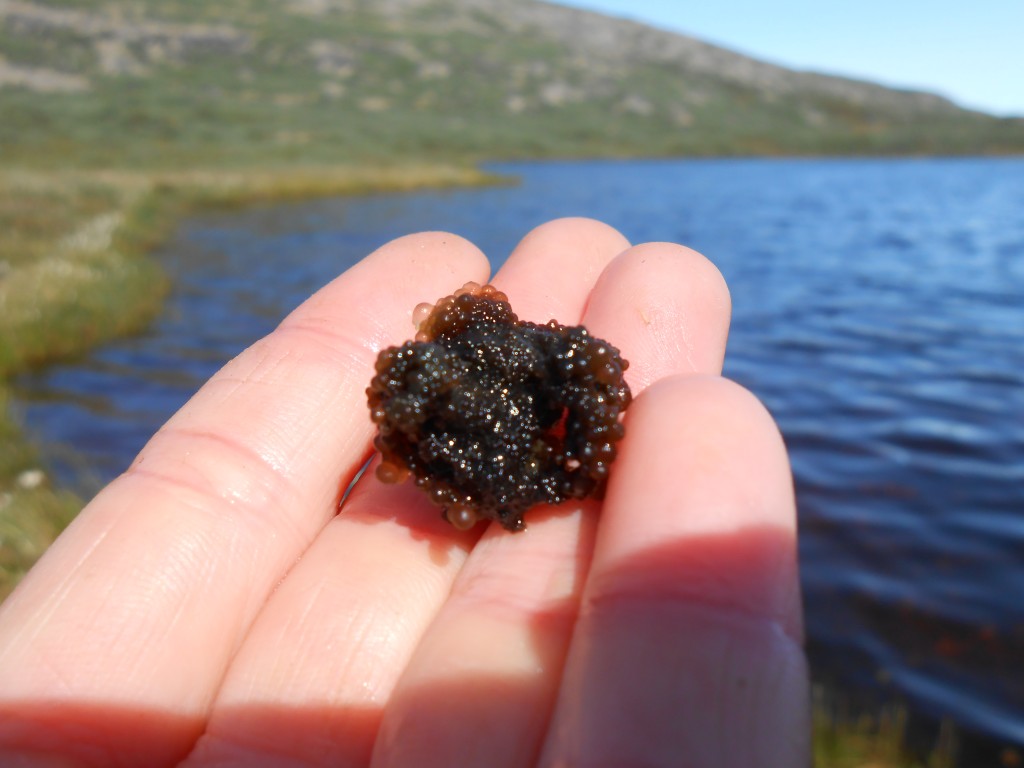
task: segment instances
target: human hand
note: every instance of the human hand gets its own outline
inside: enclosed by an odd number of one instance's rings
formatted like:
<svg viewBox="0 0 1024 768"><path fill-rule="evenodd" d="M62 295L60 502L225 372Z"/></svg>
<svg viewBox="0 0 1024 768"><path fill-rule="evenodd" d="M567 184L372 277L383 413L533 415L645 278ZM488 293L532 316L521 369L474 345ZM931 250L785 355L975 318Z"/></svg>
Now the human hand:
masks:
<svg viewBox="0 0 1024 768"><path fill-rule="evenodd" d="M573 502L528 513L526 533L510 534L495 524L460 533L412 485L386 486L366 472L338 512L339 499L369 455L372 430L364 395L378 350L412 337L411 310L470 281L487 282L489 264L472 245L450 234L420 234L391 242L314 295L269 335L229 363L155 435L127 472L94 498L0 609L0 765L136 765L663 766L789 766L809 763L808 688L796 562L795 510L786 452L772 420L751 394L720 378L730 314L729 294L716 268L692 251L668 243L630 247L618 232L590 220L559 220L532 231L493 280L523 319L582 324L623 351L634 399L604 501Z"/></svg>

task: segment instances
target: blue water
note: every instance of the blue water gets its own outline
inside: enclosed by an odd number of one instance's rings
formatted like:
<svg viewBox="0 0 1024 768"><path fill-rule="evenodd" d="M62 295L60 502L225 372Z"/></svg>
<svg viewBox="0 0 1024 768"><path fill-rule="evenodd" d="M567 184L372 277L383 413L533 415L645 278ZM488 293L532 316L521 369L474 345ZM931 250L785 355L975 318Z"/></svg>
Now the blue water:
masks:
<svg viewBox="0 0 1024 768"><path fill-rule="evenodd" d="M274 327L301 300L375 247L400 234L426 229L452 230L473 240L499 264L527 229L557 215L586 215L607 220L634 241L667 240L689 244L716 262L730 284L735 312L725 372L760 395L780 423L792 455L801 517L801 552L810 652L816 675L855 693L903 700L925 718L950 718L986 746L1024 745L1024 160L735 160L520 164L494 168L523 179L516 187L324 201L197 217L185 223L159 256L177 286L162 317L148 335L111 345L77 365L57 366L18 381L23 420L46 447L51 465L62 481L90 492L122 470L150 435L222 362Z"/></svg>

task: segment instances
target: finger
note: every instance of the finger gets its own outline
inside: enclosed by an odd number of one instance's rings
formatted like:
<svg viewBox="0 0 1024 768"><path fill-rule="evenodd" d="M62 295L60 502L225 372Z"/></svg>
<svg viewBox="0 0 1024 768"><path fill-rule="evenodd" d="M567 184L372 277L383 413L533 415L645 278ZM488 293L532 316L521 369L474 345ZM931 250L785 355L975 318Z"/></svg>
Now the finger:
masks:
<svg viewBox="0 0 1024 768"><path fill-rule="evenodd" d="M270 335L229 363L149 443L129 471L99 494L4 605L0 630L0 700L6 715L27 718L26 701L85 700L177 713L183 725L152 745L154 765L191 743L227 664L264 599L335 510L337 497L368 453L370 434L363 393L379 346L405 339L411 330L411 310L424 295L442 295L463 281L486 278L487 262L473 246L451 235L431 234L400 239L386 246L333 282L292 314ZM93 743L118 735L97 733Z"/></svg>
<svg viewBox="0 0 1024 768"><path fill-rule="evenodd" d="M579 322L591 291L604 269L613 258L629 247L629 243L618 231L603 223L586 218L565 218L546 223L532 230L518 245L492 282L509 297L510 304L520 319L540 323L553 319L564 325L573 325Z"/></svg>
<svg viewBox="0 0 1024 768"><path fill-rule="evenodd" d="M368 760L383 707L429 621L444 602L468 549L480 534L460 535L441 519L437 509L412 487L383 486L369 473L359 483L338 517L331 521L269 601L236 658L218 696L209 726L189 764L254 765L263 753L313 764L360 765ZM591 285L579 275L597 277L601 269L622 247L622 235L596 222L569 220L543 226L524 239L495 280L526 313L541 312L578 319ZM535 297L535 272L542 263L545 273L577 276L564 284L553 278ZM280 703L289 704L294 715L285 726L280 717ZM411 302L436 299L452 289ZM568 247L576 239L582 247Z"/></svg>
<svg viewBox="0 0 1024 768"><path fill-rule="evenodd" d="M552 709L592 547L596 518L595 503L571 502L556 513L533 512L528 530L514 535L493 524L469 556L467 564L459 574L450 597L415 652L386 711L377 742L372 765L389 766L515 768L533 764Z"/></svg>
<svg viewBox="0 0 1024 768"><path fill-rule="evenodd" d="M592 564L542 765L614 765L767 766L808 764L808 672L801 649L800 604L796 562L795 508L785 448L770 417L752 396L726 380L701 376L664 379L639 397L627 417L627 436L609 488Z"/></svg>
<svg viewBox="0 0 1024 768"><path fill-rule="evenodd" d="M604 271L594 289L584 321L591 333L617 346L630 365L625 375L635 395L660 378L679 373L721 373L731 314L730 294L721 273L708 259L693 250L672 243L648 243L631 248L613 261Z"/></svg>

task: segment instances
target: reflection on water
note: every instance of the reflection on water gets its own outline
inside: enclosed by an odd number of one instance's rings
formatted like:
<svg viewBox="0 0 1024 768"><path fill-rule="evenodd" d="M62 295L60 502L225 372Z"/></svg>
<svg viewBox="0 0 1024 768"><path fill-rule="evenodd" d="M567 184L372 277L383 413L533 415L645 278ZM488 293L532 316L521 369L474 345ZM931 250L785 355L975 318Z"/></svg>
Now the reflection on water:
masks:
<svg viewBox="0 0 1024 768"><path fill-rule="evenodd" d="M634 241L677 240L703 251L723 270L733 293L734 319L726 372L759 394L778 418L793 456L802 525L801 553L811 655L819 676L910 700L917 711L948 717L1001 743L1024 744L1024 162L1015 160L873 161L807 160L535 164L499 168L522 176L521 187L316 202L192 219L160 255L177 286L165 313L149 335L107 347L77 366L59 366L19 381L24 419L44 443L75 448L50 456L64 480L92 489L124 468L150 433L224 361L266 332L303 298L381 243L412 230L445 229L467 236L499 263L528 228L557 215L587 215L608 220Z"/></svg>

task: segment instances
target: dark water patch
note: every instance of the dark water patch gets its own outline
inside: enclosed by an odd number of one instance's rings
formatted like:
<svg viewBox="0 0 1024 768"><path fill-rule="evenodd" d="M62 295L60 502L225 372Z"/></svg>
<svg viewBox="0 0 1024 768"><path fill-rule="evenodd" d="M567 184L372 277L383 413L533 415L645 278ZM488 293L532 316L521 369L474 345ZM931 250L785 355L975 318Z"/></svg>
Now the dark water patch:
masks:
<svg viewBox="0 0 1024 768"><path fill-rule="evenodd" d="M530 164L498 169L522 175L521 187L268 206L228 216L197 217L185 223L160 257L177 286L165 313L149 335L107 347L79 365L55 367L18 381L23 419L48 447L60 478L92 489L125 468L147 438L221 363L267 332L301 300L388 239L413 231L444 228L472 239L499 264L526 230L556 215L590 215L618 226L632 241L681 241L710 256L728 279L735 309L725 372L761 396L779 422L793 459L801 521L801 562L811 660L817 676L865 698L906 700L926 730L945 717L961 725L965 765L982 765L1008 743L1024 747L1024 162L1019 160L801 161L710 161Z"/></svg>

